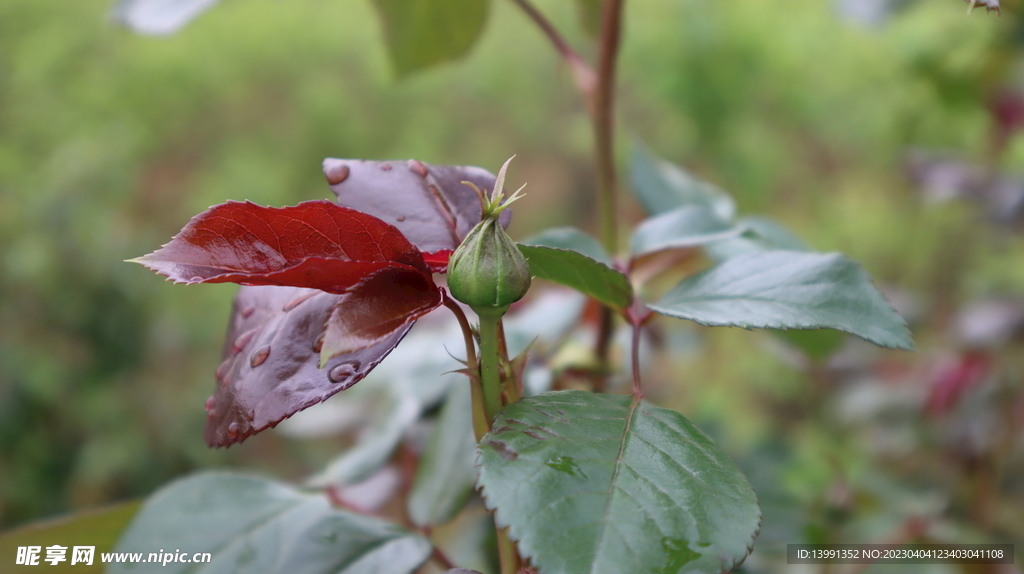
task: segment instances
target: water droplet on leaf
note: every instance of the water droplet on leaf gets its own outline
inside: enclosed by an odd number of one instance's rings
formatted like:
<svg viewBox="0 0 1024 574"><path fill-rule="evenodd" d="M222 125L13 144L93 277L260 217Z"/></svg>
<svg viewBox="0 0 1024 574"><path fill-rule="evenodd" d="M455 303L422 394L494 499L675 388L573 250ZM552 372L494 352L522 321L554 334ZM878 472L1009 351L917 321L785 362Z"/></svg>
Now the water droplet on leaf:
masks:
<svg viewBox="0 0 1024 574"><path fill-rule="evenodd" d="M565 456L561 456L548 460L543 464L557 471L568 474L572 476L579 476L585 479L586 475L575 462L573 458Z"/></svg>
<svg viewBox="0 0 1024 574"><path fill-rule="evenodd" d="M332 163L330 166L325 168L325 173L327 180L330 185L337 185L345 181L348 177L350 173L349 167L343 164L337 163Z"/></svg>
<svg viewBox="0 0 1024 574"><path fill-rule="evenodd" d="M225 359L218 367L215 373L215 379L219 382L223 382L231 366L233 361L230 359Z"/></svg>
<svg viewBox="0 0 1024 574"><path fill-rule="evenodd" d="M238 337L235 341L232 348L232 354L237 354L245 348L255 335L258 329L252 329L247 331Z"/></svg>
<svg viewBox="0 0 1024 574"><path fill-rule="evenodd" d="M250 364L252 368L256 368L265 362L269 355L271 349L269 345L265 345L254 352L250 360Z"/></svg>
<svg viewBox="0 0 1024 574"><path fill-rule="evenodd" d="M424 164L418 160L412 159L408 161L408 166L411 171L419 175L424 178L426 178L428 174L427 170Z"/></svg>
<svg viewBox="0 0 1024 574"><path fill-rule="evenodd" d="M357 366L349 363L342 363L332 368L329 374L329 379L334 383L340 383L345 381L352 377L357 372Z"/></svg>

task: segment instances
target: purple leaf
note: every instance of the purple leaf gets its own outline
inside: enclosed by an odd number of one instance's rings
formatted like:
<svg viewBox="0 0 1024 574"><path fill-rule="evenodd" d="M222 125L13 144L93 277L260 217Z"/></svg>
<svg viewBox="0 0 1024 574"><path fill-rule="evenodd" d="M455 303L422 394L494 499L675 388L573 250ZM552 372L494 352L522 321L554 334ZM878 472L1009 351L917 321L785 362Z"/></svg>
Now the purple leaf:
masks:
<svg viewBox="0 0 1024 574"><path fill-rule="evenodd" d="M468 233L481 219L481 206L476 191L461 182L469 181L482 190L493 190L496 177L483 168L468 166L433 165L414 160L371 161L367 160L326 158L323 163L324 173L340 204L374 216L397 227L425 255L454 250ZM508 225L510 214L506 209L501 220L504 227ZM438 264L431 262L432 269L438 270Z"/></svg>
<svg viewBox="0 0 1024 574"><path fill-rule="evenodd" d="M206 404L208 419L204 438L210 446L229 446L278 423L293 414L320 402L358 382L386 357L408 332L412 322L406 322L375 344L357 351L337 356L328 361L323 369L318 368L323 331L332 310L341 297L312 289L289 287L242 287L235 299L221 365L216 372L217 388Z"/></svg>

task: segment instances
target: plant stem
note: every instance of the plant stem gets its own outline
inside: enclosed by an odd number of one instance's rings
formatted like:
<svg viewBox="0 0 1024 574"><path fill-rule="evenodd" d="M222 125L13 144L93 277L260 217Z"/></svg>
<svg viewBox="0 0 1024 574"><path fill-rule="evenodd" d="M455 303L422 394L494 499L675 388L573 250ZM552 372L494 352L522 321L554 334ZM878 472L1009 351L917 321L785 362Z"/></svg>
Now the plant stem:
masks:
<svg viewBox="0 0 1024 574"><path fill-rule="evenodd" d="M502 407L501 393L502 389L500 370L501 359L499 337L499 321L507 308L475 308L480 320L479 332L480 356L480 379L488 425L492 422Z"/></svg>
<svg viewBox="0 0 1024 574"><path fill-rule="evenodd" d="M601 223L601 237L603 245L609 253L616 254L618 241L616 224L617 178L614 157L614 105L616 66L620 43L623 6L624 0L605 0L602 13L596 87L593 96L593 107L592 114L595 137L595 156L598 175L599 215Z"/></svg>
<svg viewBox="0 0 1024 574"><path fill-rule="evenodd" d="M598 190L598 207L601 241L608 253L615 254L618 250L616 209L618 189L614 150L614 105L616 64L620 43L623 6L624 0L605 0L602 13L596 87L593 93L590 107L595 138L595 156ZM597 390L603 390L603 378L609 370L609 356L610 342L614 329L614 311L605 305L600 312L598 333L595 343L595 354L602 371L602 383Z"/></svg>
<svg viewBox="0 0 1024 574"><path fill-rule="evenodd" d="M640 325L632 325L632 350L631 348L632 361L633 395L640 399L644 398L644 395L641 384L640 366L639 353L640 349L641 331L642 329Z"/></svg>
<svg viewBox="0 0 1024 574"><path fill-rule="evenodd" d="M532 20L551 42L557 51L569 66L576 84L585 97L589 107L591 103L591 97L597 83L596 74L586 61L577 53L571 47L554 26L544 16L540 11L527 0L511 0Z"/></svg>
<svg viewBox="0 0 1024 574"><path fill-rule="evenodd" d="M459 323L464 336L464 339L467 355L466 365L471 369L475 368L476 362L475 348L472 331L471 327L465 314L459 304L451 298L445 289L441 289L442 304L451 310Z"/></svg>
<svg viewBox="0 0 1024 574"><path fill-rule="evenodd" d="M497 535L501 574L517 574L521 566L521 559L514 544L508 536L508 528L497 528Z"/></svg>
<svg viewBox="0 0 1024 574"><path fill-rule="evenodd" d="M614 157L614 101L616 66L620 43L624 0L605 0L602 9L597 72L571 47L549 20L527 0L513 0L548 38L562 58L567 62L590 113L595 137L595 160L597 171L599 221L601 242L608 252L614 254L618 249L616 210L618 189ZM611 337L614 330L614 311L604 306L601 311L595 353L602 370L601 378L608 372L608 357ZM603 380L594 387L599 391L603 389Z"/></svg>
<svg viewBox="0 0 1024 574"><path fill-rule="evenodd" d="M431 558L440 565L446 570L450 570L456 568L455 564L434 544L434 549L432 553Z"/></svg>
<svg viewBox="0 0 1024 574"><path fill-rule="evenodd" d="M642 329L643 325L652 315L650 311L645 308L639 300L634 299L634 301L630 308L626 310L626 316L632 328L631 349L632 376L633 386L633 394L636 401L645 398L642 388L641 379L640 352L640 348Z"/></svg>
<svg viewBox="0 0 1024 574"><path fill-rule="evenodd" d="M442 303L451 310L457 319L463 332L467 355L466 365L471 389L471 402L473 413L473 427L475 437L478 443L486 433L490 431L490 420L487 416L480 381L478 376L479 368L475 351L474 337L469 323L464 313L458 303L451 299L446 290L441 289Z"/></svg>

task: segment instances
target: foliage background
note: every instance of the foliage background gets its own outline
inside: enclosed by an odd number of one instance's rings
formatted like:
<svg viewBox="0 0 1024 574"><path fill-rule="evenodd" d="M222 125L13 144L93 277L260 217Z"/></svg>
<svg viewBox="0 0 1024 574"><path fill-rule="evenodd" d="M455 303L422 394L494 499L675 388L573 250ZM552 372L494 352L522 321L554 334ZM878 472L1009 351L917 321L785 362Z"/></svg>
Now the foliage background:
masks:
<svg viewBox="0 0 1024 574"><path fill-rule="evenodd" d="M123 261L163 244L194 214L230 198L280 206L331 195L318 168L322 157L405 158L496 167L515 152L514 180L531 182L510 230L516 238L552 225L574 224L593 230L590 126L564 66L511 2L493 2L486 33L466 59L395 82L389 69L376 16L368 2L241 0L226 1L175 36L145 39L109 22L110 0L3 0L0 8L0 529L52 514L144 495L172 477L200 467L241 465L296 480L319 468L340 446L336 441L294 441L270 432L229 451L209 451L202 442L203 402L211 387L234 286L174 287ZM843 2L636 0L629 3L620 81L620 155L625 166L633 138L736 195L741 214L769 214L795 229L815 250L840 250L862 262L911 322L921 352L913 355L847 346L828 364L810 364L771 334L685 328L667 333L676 350L649 381L655 396L711 431L747 470L764 506L765 528L748 569L768 568L757 556L799 541L879 541L921 518L959 541L1024 541L1022 351L1019 336L969 343L958 329L979 304L996 302L1024 318L1024 247L1019 216L979 201L930 201L907 168L914 153L960 159L1013 178L1024 164L1024 140L1013 132L1005 148L994 149L993 97L1021 84L1019 5L1004 6L1004 15L964 14L964 4L949 0ZM951 410L937 414L927 403L967 351L986 353L994 366L964 384ZM577 46L589 46L572 2L537 1ZM628 201L622 219L639 221L641 210Z"/></svg>

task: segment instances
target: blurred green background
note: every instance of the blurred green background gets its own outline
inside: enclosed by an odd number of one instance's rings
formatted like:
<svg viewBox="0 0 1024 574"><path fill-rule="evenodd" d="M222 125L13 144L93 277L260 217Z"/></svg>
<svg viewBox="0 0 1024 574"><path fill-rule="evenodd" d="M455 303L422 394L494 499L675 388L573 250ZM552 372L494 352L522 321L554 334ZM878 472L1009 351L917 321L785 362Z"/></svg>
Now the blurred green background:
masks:
<svg viewBox="0 0 1024 574"><path fill-rule="evenodd" d="M143 496L171 478L201 467L239 465L294 479L316 470L331 453L324 444L305 445L269 432L228 451L206 449L201 434L234 286L176 287L123 260L155 250L205 207L232 199L279 206L331 196L318 167L323 157L405 159L497 167L515 152L512 178L530 183L510 230L516 238L555 224L595 229L590 123L567 72L545 40L510 2L494 1L485 33L467 58L396 81L389 68L378 21L370 3L333 0L227 0L172 37L142 37L110 22L111 0L0 0L0 530L52 514ZM1024 354L1020 338L1024 315L1024 195L1024 156L1020 3L1004 5L1001 18L954 0L801 2L789 0L631 0L620 67L619 148L624 177L633 140L735 194L742 214L767 214L790 226L818 251L840 250L861 261L911 323L920 351L915 354L871 350L853 341L831 356L809 357L773 335L732 330L668 329L666 338L687 341L650 384L661 403L678 409L715 435L747 470L764 506L766 528L746 569L770 569L772 553L790 542L884 541L928 523L933 540L957 542L1024 540ZM587 56L594 51L569 0L537 0L537 4ZM639 221L640 207L625 199L622 222Z"/></svg>

